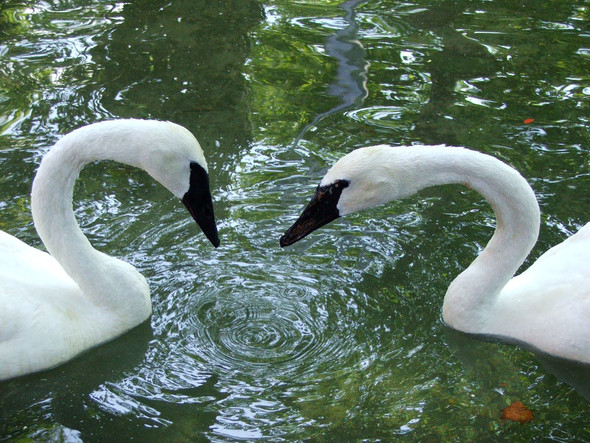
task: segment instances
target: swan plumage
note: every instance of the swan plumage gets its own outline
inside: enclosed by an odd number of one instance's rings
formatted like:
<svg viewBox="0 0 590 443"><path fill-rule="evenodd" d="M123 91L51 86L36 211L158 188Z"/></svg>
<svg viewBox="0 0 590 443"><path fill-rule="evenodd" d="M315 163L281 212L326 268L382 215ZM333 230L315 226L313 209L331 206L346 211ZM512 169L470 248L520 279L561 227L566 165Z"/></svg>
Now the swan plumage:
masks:
<svg viewBox="0 0 590 443"><path fill-rule="evenodd" d="M424 188L444 184L462 184L480 193L491 205L497 218L497 227L488 244L469 266L451 282L443 301L443 320L452 327L463 332L488 335L519 343L548 354L590 364L590 240L590 222L560 244L547 251L521 274L514 276L537 241L540 223L540 211L533 191L525 179L514 169L494 157L463 148L443 146L407 146L395 147L380 145L355 150L338 160L321 181L315 194L298 219L280 239L282 247L296 242L313 231L343 215L412 195Z"/></svg>
<svg viewBox="0 0 590 443"><path fill-rule="evenodd" d="M34 178L31 195L31 208L35 227L48 252L41 251L0 230L0 380L14 377L50 368L69 360L81 352L118 336L146 320L151 313L150 291L145 278L130 264L95 250L78 227L72 208L73 187L81 169L88 163L101 160L113 160L144 169L182 201L213 245L218 246L219 240L213 212L206 161L199 143L187 129L170 122L128 119L106 121L82 127L62 137L44 157Z"/></svg>

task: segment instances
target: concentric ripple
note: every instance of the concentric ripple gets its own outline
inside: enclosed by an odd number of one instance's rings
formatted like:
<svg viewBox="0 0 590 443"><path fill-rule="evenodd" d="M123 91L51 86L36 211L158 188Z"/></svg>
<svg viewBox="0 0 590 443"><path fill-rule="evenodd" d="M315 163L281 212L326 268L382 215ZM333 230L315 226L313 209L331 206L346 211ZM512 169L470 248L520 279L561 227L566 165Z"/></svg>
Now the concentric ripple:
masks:
<svg viewBox="0 0 590 443"><path fill-rule="evenodd" d="M203 304L198 312L198 318L209 340L218 347L218 351L232 359L238 358L254 364L262 364L286 362L306 353L315 340L314 334L294 305L279 304L277 299L267 298L246 303L242 301L233 301L223 305L213 302Z"/></svg>
<svg viewBox="0 0 590 443"><path fill-rule="evenodd" d="M306 289L302 286L293 288L292 284L286 293L276 293L276 284L274 288L275 295L259 295L265 292L271 292L264 282L260 282L257 288L250 287L242 289L241 294L231 294L209 293L199 298L191 313L184 330L186 345L185 352L198 356L209 364L226 370L260 374L262 371L266 376L283 375L295 373L302 375L308 371L315 372L322 363L333 361L339 353L346 352L346 346L338 335L330 334L326 331L327 325L325 311L309 303L309 297L305 297Z"/></svg>

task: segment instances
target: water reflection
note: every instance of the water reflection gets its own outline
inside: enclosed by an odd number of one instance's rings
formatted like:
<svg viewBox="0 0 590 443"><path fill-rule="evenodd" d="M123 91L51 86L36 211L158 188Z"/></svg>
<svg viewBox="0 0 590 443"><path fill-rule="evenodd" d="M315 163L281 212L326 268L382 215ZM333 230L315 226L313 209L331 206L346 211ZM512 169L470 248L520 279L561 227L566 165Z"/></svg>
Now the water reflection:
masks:
<svg viewBox="0 0 590 443"><path fill-rule="evenodd" d="M366 60L364 48L358 38L358 25L355 19L356 14L355 10L367 0L350 0L343 2L340 6L345 12L344 21L347 26L339 30L335 34L326 39L325 48L327 54L337 60L337 72L335 80L328 86L327 91L329 95L339 98L340 104L315 116L310 124L304 127L300 134L295 138L294 147L304 136L307 131L318 124L322 119L345 110L360 106L368 94L366 83L369 64Z"/></svg>
<svg viewBox="0 0 590 443"><path fill-rule="evenodd" d="M464 367L476 375L487 389L496 390L503 395L518 401L518 396L523 396L528 387L519 375L521 369L515 366L514 362L500 351L499 346L507 347L511 345L499 345L496 339L487 340L483 337L466 334L446 327L445 339L454 356L459 359ZM590 365L566 360L558 358L532 350L537 360L541 362L543 368L562 382L567 383L581 396L590 402Z"/></svg>
<svg viewBox="0 0 590 443"><path fill-rule="evenodd" d="M0 429L0 437L9 435L16 437L33 433L41 440L50 439L52 430L47 429L45 423L47 414L61 424L55 432L68 433L67 428L75 429L74 435L80 435L89 429L80 429L80 423L85 423L87 427L100 426L101 417L95 416L93 420L81 420L82 416L88 418L87 409L94 406L89 400L95 390L104 384L119 380L128 373L134 371L143 361L152 333L149 323L144 323L121 337L100 347L91 350L71 361L54 369L4 382L1 387L0 417L7 419L24 410L30 410L26 427L12 428L10 421L2 422Z"/></svg>
<svg viewBox="0 0 590 443"><path fill-rule="evenodd" d="M242 71L250 51L248 32L263 19L261 4L255 0L220 2L182 0L173 2L163 0L149 1L128 2L122 8L117 26L97 37L90 52L94 66L92 77L79 93L87 97L98 91L100 95L98 103L112 115L120 117L142 117L171 120L183 125L194 132L206 150L215 153L207 158L214 171L215 180L223 180L216 168L223 169L223 164L231 164L250 141L250 127L247 102L248 90ZM63 116L63 120L69 122L91 118L74 108ZM101 117L98 109L90 109L94 118Z"/></svg>
<svg viewBox="0 0 590 443"><path fill-rule="evenodd" d="M462 131L455 126L461 124L450 118L450 107L457 103L456 88L458 80L466 80L474 78L492 76L499 68L496 59L485 46L472 39L468 39L454 28L453 22L463 11L461 4L457 2L443 6L436 6L406 17L409 23L416 28L432 32L440 38L442 49L433 53L425 69L430 75L431 84L428 101L420 110L415 122L414 133L418 139L426 144L441 144L456 145L462 141L456 136Z"/></svg>
<svg viewBox="0 0 590 443"><path fill-rule="evenodd" d="M550 373L556 376L561 381L569 385L580 395L590 402L590 366L578 363L555 358L544 355L537 355L536 357L540 360L544 368Z"/></svg>

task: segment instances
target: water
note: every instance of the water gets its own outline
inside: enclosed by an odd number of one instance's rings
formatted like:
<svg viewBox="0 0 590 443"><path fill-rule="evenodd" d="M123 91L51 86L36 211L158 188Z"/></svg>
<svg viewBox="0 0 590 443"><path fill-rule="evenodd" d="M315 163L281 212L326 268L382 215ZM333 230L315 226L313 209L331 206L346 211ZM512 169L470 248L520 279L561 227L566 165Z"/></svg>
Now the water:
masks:
<svg viewBox="0 0 590 443"><path fill-rule="evenodd" d="M423 191L420 196L341 219L283 252L277 238L293 221L329 165L354 148L370 144L443 143L461 145L495 155L518 168L534 187L543 211L541 235L530 261L589 221L590 10L587 1L453 1L263 1L40 1L4 0L0 10L0 228L40 247L29 212L30 182L40 158L60 135L80 125L118 116L176 120L194 132L207 153L222 244L214 251L178 202L141 171L105 162L85 168L76 189L76 216L90 239L99 249L130 261L146 276L152 289L154 312L150 321L124 336L53 370L0 383L0 439L12 441L182 441L289 440L528 441L532 439L590 441L589 369L546 360L516 346L486 341L452 332L439 317L445 288L489 240L494 224L492 210L473 192L453 187ZM531 408L535 420L524 425L500 421L501 409L517 399Z"/></svg>

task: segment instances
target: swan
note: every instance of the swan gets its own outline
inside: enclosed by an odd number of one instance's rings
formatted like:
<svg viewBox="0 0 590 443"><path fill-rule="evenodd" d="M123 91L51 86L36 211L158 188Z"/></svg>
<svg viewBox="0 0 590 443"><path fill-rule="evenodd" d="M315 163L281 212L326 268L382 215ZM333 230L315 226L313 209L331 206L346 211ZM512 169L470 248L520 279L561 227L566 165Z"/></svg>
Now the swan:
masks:
<svg viewBox="0 0 590 443"><path fill-rule="evenodd" d="M187 129L174 123L150 120L123 119L100 122L79 128L61 138L42 159L32 185L31 210L35 227L49 254L35 248L0 230L0 381L51 368L71 359L83 351L112 339L145 321L151 315L151 297L146 279L130 264L102 253L93 248L78 226L71 206L74 183L85 164L101 160L112 160L143 169L181 200L212 244L217 248L219 241L213 210L206 161L199 143Z"/></svg>
<svg viewBox="0 0 590 443"><path fill-rule="evenodd" d="M550 249L520 275L514 276L536 242L540 224L540 210L533 191L524 178L514 169L494 157L464 148L444 146L409 146L395 147L380 145L357 149L338 160L321 181L313 197L300 216L280 239L281 247L291 245L315 230L341 216L412 195L426 187L447 184L462 184L480 193L493 208L497 221L496 229L488 244L472 263L452 281L444 297L442 315L444 322L454 329L468 333L495 337L558 357L590 364L590 222L560 244Z"/></svg>

